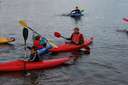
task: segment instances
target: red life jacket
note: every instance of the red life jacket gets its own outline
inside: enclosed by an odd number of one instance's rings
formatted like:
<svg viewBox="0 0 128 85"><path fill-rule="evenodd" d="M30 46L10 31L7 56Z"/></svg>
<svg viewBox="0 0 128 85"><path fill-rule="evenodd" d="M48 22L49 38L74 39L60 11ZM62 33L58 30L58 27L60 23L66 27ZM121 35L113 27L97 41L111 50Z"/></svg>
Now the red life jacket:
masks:
<svg viewBox="0 0 128 85"><path fill-rule="evenodd" d="M82 39L80 38L83 38L83 35L79 33L80 34L77 34L73 33L71 39L73 43L78 43L79 44Z"/></svg>
<svg viewBox="0 0 128 85"><path fill-rule="evenodd" d="M37 49L40 49L44 47L41 45L40 44L40 40L34 40L34 43L33 43L35 47L36 45Z"/></svg>

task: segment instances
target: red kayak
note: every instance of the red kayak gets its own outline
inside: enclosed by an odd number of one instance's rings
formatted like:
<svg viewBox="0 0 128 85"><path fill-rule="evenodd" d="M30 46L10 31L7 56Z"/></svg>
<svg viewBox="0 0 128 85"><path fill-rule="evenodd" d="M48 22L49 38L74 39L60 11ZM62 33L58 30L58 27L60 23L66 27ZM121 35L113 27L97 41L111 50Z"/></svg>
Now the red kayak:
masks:
<svg viewBox="0 0 128 85"><path fill-rule="evenodd" d="M124 24L128 24L128 18L123 18L122 21Z"/></svg>
<svg viewBox="0 0 128 85"><path fill-rule="evenodd" d="M64 52L70 52L81 49L81 48L85 48L90 45L93 41L93 37L90 38L85 40L84 44L82 45L78 45L66 43L60 45L59 44L57 48L53 48L48 51L50 52L55 52L53 53Z"/></svg>
<svg viewBox="0 0 128 85"><path fill-rule="evenodd" d="M62 58L56 59L46 60L35 62L26 61L22 60L18 60L7 62L0 63L0 71L4 72L17 71L31 70L44 69L48 69L56 67L61 65L71 60L71 58L67 57Z"/></svg>

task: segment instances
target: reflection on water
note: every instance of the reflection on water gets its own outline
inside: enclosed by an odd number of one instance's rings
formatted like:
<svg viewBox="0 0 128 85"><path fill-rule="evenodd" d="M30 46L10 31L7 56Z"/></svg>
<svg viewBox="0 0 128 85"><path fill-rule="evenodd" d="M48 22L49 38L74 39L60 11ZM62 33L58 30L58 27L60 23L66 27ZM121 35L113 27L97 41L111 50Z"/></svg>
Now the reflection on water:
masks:
<svg viewBox="0 0 128 85"><path fill-rule="evenodd" d="M72 17L75 21L76 26L81 20L81 17L76 17L74 18Z"/></svg>

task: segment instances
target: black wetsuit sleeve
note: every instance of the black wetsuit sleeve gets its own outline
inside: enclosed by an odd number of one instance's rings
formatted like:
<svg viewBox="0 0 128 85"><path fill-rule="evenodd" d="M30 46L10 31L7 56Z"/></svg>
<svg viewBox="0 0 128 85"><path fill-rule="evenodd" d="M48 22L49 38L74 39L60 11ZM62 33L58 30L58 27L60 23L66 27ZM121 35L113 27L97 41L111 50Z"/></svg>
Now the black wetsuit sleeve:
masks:
<svg viewBox="0 0 128 85"><path fill-rule="evenodd" d="M76 10L72 10L71 13L75 11Z"/></svg>

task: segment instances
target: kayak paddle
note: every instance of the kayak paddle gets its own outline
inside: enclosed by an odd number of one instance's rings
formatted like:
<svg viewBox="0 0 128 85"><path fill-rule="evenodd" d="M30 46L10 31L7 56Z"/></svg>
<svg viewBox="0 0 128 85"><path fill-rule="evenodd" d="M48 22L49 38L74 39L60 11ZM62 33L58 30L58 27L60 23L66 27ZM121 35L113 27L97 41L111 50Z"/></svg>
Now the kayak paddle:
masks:
<svg viewBox="0 0 128 85"><path fill-rule="evenodd" d="M24 27L23 30L23 35L25 46L25 59L27 56L26 50L27 48L26 42L28 37L28 29ZM24 73L26 73L25 70L25 61L24 64Z"/></svg>
<svg viewBox="0 0 128 85"><path fill-rule="evenodd" d="M28 25L24 20L20 20L19 23L24 27L29 29L35 33L41 36L40 34L28 26ZM54 44L52 40L44 38L48 41L48 43L54 47L57 47L57 45L55 45L55 42Z"/></svg>
<svg viewBox="0 0 128 85"><path fill-rule="evenodd" d="M24 20L20 20L19 23L24 27L29 29L35 33L39 35L40 35L40 34L28 26L28 25Z"/></svg>

